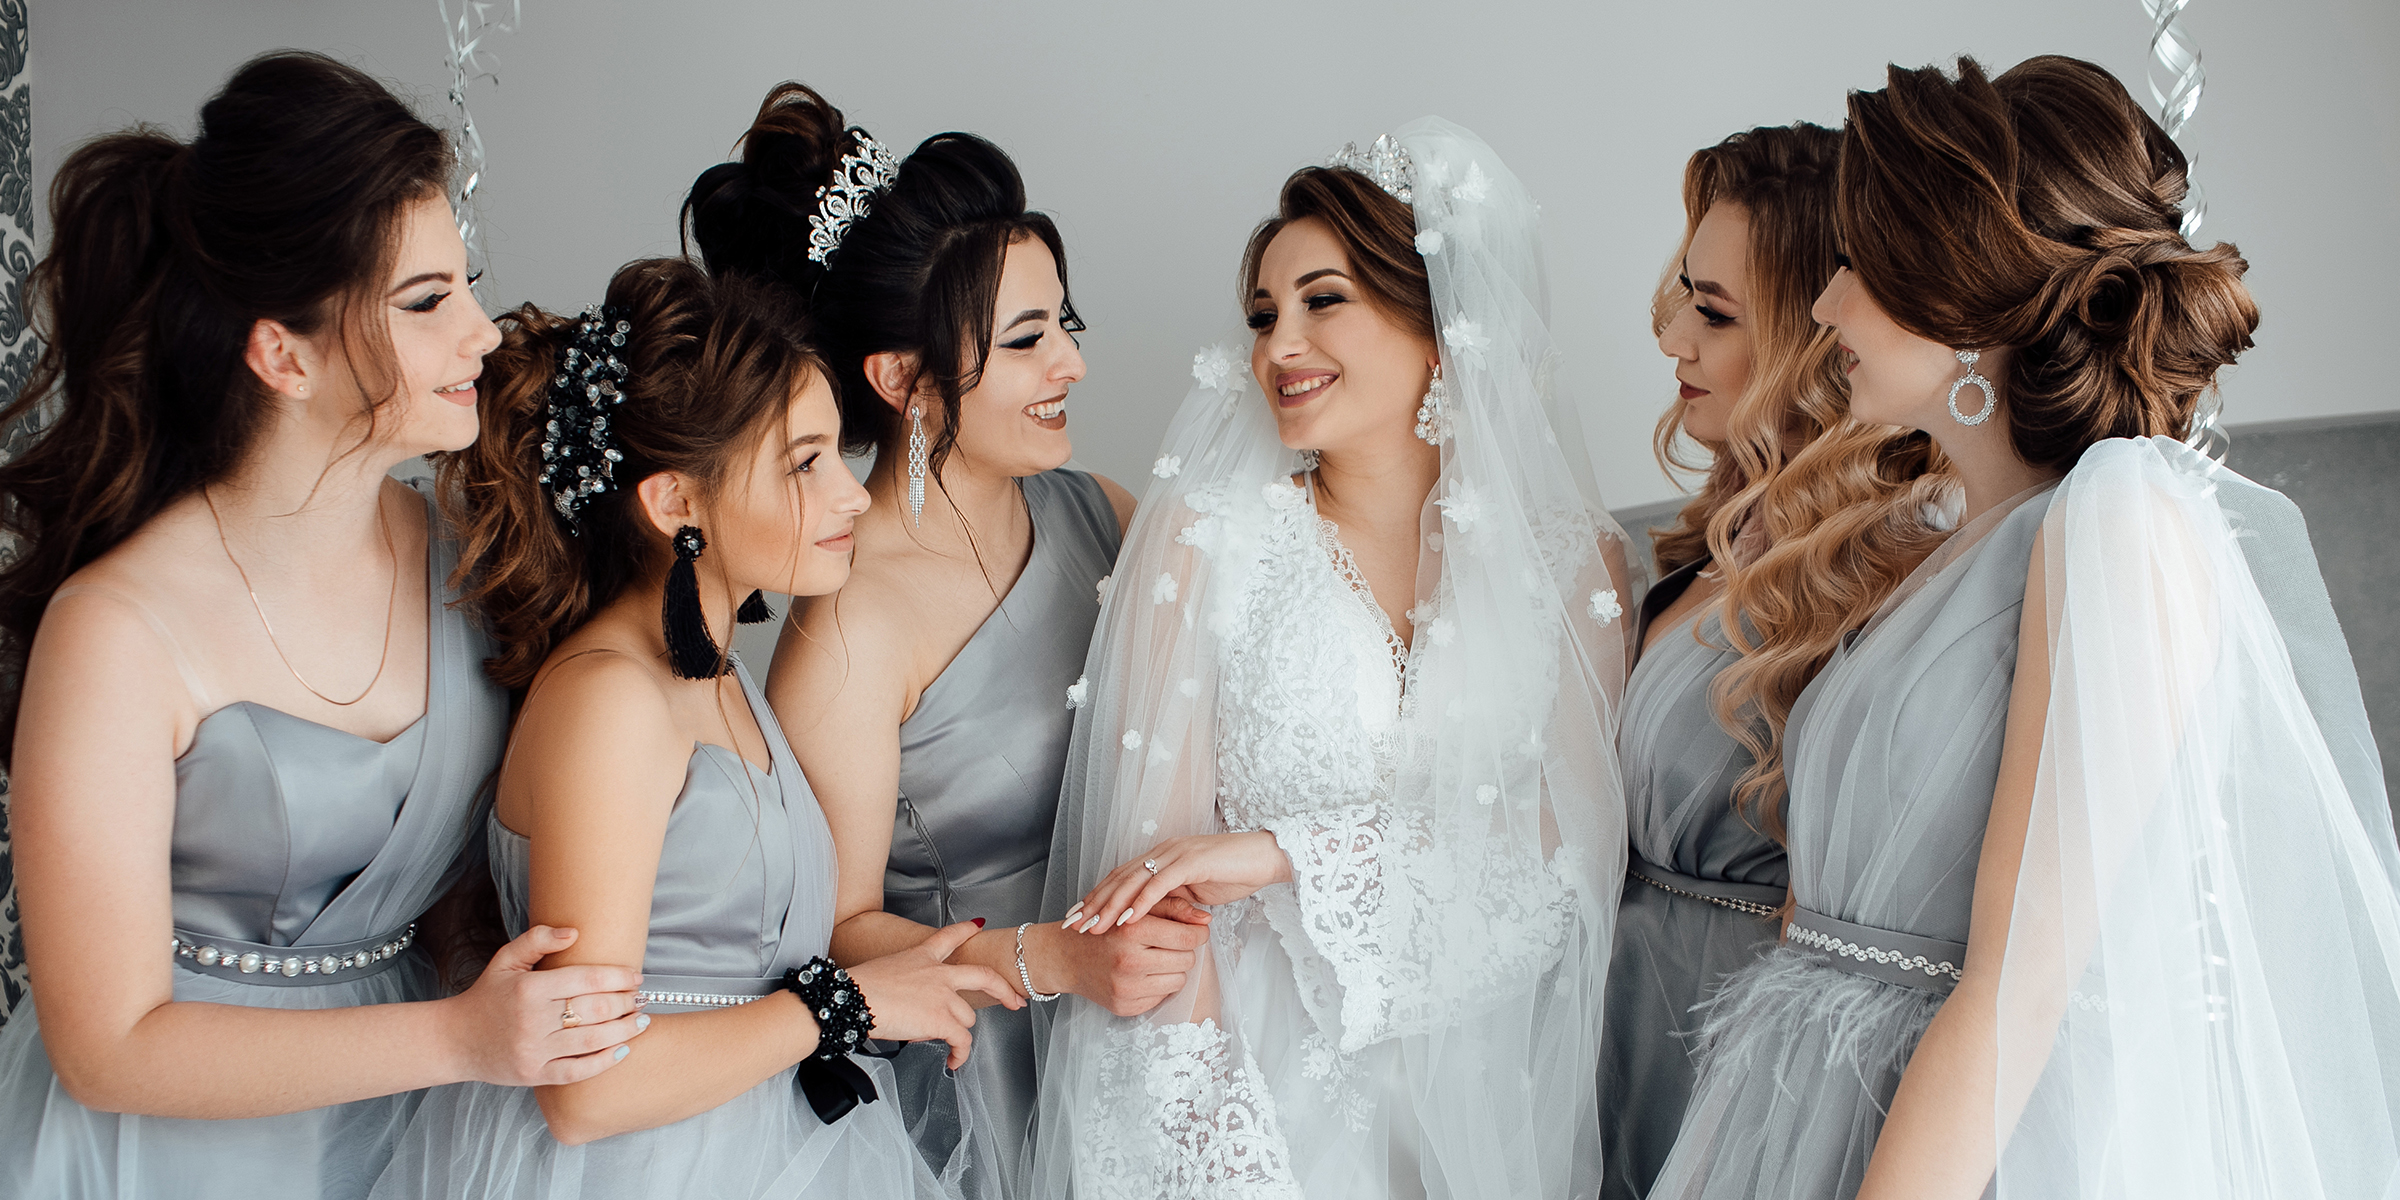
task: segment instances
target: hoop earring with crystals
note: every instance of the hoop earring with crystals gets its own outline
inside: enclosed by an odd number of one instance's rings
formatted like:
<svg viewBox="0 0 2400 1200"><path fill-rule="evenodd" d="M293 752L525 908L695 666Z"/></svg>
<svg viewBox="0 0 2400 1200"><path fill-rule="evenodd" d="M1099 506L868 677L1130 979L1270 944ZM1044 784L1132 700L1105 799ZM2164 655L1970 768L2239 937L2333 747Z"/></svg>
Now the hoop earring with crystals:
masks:
<svg viewBox="0 0 2400 1200"><path fill-rule="evenodd" d="M925 481L928 470L929 441L922 425L922 405L912 405L910 410L911 426L907 447L907 467L909 503L913 524L921 529L921 514L924 502Z"/></svg>
<svg viewBox="0 0 2400 1200"><path fill-rule="evenodd" d="M1438 363L1433 369L1427 390L1417 411L1414 429L1415 436L1432 445L1438 446L1448 433L1445 406L1447 396L1441 369Z"/></svg>
<svg viewBox="0 0 2400 1200"><path fill-rule="evenodd" d="M1996 410L1996 393L1990 380L1976 372L1974 368L1980 357L1978 350L1955 351L1957 359L1967 368L1967 373L1951 385L1947 398L1948 411L1960 425L1972 427L1986 422ZM1984 402L1979 411L1971 415L1961 412L1956 398L1962 389L1969 386L1975 387L1983 393Z"/></svg>

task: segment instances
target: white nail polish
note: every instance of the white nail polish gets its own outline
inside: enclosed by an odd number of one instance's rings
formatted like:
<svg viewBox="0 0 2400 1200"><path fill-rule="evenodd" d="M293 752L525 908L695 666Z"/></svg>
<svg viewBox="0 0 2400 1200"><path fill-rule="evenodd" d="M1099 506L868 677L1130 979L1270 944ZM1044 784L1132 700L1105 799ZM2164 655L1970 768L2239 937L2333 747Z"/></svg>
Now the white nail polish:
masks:
<svg viewBox="0 0 2400 1200"><path fill-rule="evenodd" d="M1115 922L1116 927L1121 927L1133 918L1134 915L1133 910L1129 909Z"/></svg>
<svg viewBox="0 0 2400 1200"><path fill-rule="evenodd" d="M1090 933L1101 923L1104 918L1103 916L1095 916L1081 926L1081 932Z"/></svg>
<svg viewBox="0 0 2400 1200"><path fill-rule="evenodd" d="M1078 903L1066 916L1064 924L1071 925L1081 916L1084 911L1084 906Z"/></svg>
<svg viewBox="0 0 2400 1200"><path fill-rule="evenodd" d="M621 1044L615 1049L614 1058L617 1061L622 1061L630 1052L630 1046Z"/></svg>

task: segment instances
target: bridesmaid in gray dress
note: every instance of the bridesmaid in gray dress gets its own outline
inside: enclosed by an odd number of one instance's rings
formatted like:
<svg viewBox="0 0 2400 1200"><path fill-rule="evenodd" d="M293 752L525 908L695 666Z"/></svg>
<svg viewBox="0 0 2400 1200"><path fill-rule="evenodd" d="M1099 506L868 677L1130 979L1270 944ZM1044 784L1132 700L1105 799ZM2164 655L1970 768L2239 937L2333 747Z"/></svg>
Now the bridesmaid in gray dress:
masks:
<svg viewBox="0 0 2400 1200"><path fill-rule="evenodd" d="M876 454L866 485L877 502L858 524L858 570L837 595L794 606L766 689L825 805L843 868L834 957L849 962L917 943L943 922L982 917L990 926L959 950L958 961L987 965L1011 984L1006 997L1045 1001L1071 990L1131 1014L1174 994L1205 936L1196 907L1081 940L1036 922L1071 725L1070 701L1133 496L1107 479L1063 468L1074 448L1066 429L1069 390L1084 374L1058 231L1046 215L1028 210L1018 170L999 148L968 134L937 134L901 160L807 87L791 82L771 90L735 161L713 167L696 182L684 209L688 229L712 271L766 277L808 298L839 380L847 452ZM904 1102L926 1157L965 1189L1014 1194L1036 1092L1032 1013L988 1013L974 1061L953 1080L934 1049L909 1050L897 1062Z"/></svg>
<svg viewBox="0 0 2400 1200"><path fill-rule="evenodd" d="M2372 1194L2391 1178L2394 1123L2385 1106L2327 1078L2392 1078L2400 1063L2386 1030L2400 1003L2391 869L2396 853L2349 663L2295 508L2180 445L2218 371L2248 347L2257 318L2233 247L2194 248L2179 231L2185 160L2116 80L2091 63L2044 56L1988 80L1978 65L1891 71L1889 91L1852 93L1842 163L1843 269L1816 305L1848 352L1858 416L1931 433L1962 481L1965 522L1842 647L1801 697L1787 726L1788 844L1794 903L1783 946L1727 983L1707 1015L1701 1079L1654 1196L1967 1199L1988 1192L2004 1144L2000 1195ZM2343 906L2276 906L2329 876L2385 931L2343 931ZM2260 755L2324 764L2273 779L2239 774ZM2227 965L2272 976L2244 989L2214 989L2207 972ZM2135 1081L2185 1094L2119 1104L2104 1094ZM2351 980L2348 1007L2322 998L2327 973ZM2210 643L2253 619L2271 628Z"/></svg>
<svg viewBox="0 0 2400 1200"><path fill-rule="evenodd" d="M488 843L509 926L571 919L585 937L550 966L601 960L641 966L644 1033L623 1065L605 1077L554 1088L451 1087L432 1094L376 1193L385 1197L937 1197L940 1188L910 1144L885 1064L855 1057L867 1040L943 1039L964 1059L975 1014L959 993L1007 988L991 971L942 961L976 926L963 922L845 975L827 960L836 884L832 839L809 784L750 674L723 652L740 612L761 620L759 589L806 596L834 589L848 576L852 525L869 500L838 457L839 416L821 364L776 292L741 279L712 279L684 260L650 260L621 268L602 303L575 320L518 308L487 374L496 395L479 448L443 461L444 485L480 503L463 521L479 556L468 601L489 618L504 645L490 669L498 683L527 689L497 786Z"/></svg>
<svg viewBox="0 0 2400 1200"><path fill-rule="evenodd" d="M498 337L466 289L465 253L441 190L450 161L442 138L366 75L319 56L284 51L247 64L207 106L190 145L150 130L100 138L67 158L54 193L52 253L35 275L50 320L42 363L6 422L24 429L35 406L55 415L0 477L21 553L0 576L0 610L24 685L13 706L15 813L34 996L0 1034L0 1196L360 1197L370 1187L427 1086L467 1079L526 1083L586 1078L608 1068L633 1032L633 971L591 967L536 980L530 965L574 940L565 930L534 929L503 949L465 995L449 996L435 966L455 967L427 910L468 867L505 721L505 698L478 673L489 642L449 605L456 544L423 496L385 477L397 463L473 440L476 374ZM352 361L318 316L356 306L389 335L378 365ZM390 394L362 394L357 382L389 367ZM571 1002L593 1018L562 1032L554 1015ZM341 197L312 211L291 207L293 195Z"/></svg>
<svg viewBox="0 0 2400 1200"><path fill-rule="evenodd" d="M1832 196L1838 133L1800 123L1745 131L1695 154L1685 173L1686 240L1653 305L1660 348L1676 360L1680 397L1659 425L1660 457L1673 465L1680 436L1711 451L1705 485L1653 544L1663 576L1641 607L1641 656L1629 681L1620 741L1633 846L1612 949L1599 1081L1606 1175L1602 1196L1630 1200L1646 1194L1674 1140L1695 1079L1690 1047L1702 1006L1723 980L1771 949L1789 878L1780 837L1781 772L1757 770L1756 750L1773 747L1793 695L1831 649L1843 607L1868 608L1899 580L1886 541L1918 542L1931 535L1908 520L1879 521L1865 536L1872 545L1828 568L1804 568L1768 551L1768 532L1869 515L1913 511L1930 456L1896 431L1863 429L1847 417L1847 390L1833 364L1836 349L1807 313L1835 266ZM1806 614L1820 633L1769 663L1747 663L1722 626L1730 597L1765 587L1786 600L1769 611ZM1750 722L1740 739L1719 719L1720 701ZM1748 621L1749 642L1775 629ZM1857 469L1870 460L1891 464L1881 473Z"/></svg>

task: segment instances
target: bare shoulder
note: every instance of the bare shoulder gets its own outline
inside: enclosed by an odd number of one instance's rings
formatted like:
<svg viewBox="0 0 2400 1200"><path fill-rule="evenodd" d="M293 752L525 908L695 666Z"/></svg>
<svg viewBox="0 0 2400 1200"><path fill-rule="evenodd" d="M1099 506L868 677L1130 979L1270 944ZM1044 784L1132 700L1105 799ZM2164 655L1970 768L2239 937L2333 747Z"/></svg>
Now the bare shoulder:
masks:
<svg viewBox="0 0 2400 1200"><path fill-rule="evenodd" d="M1091 478L1097 482L1114 510L1119 526L1121 535L1128 529L1138 504L1138 498L1125 488L1107 477L1093 472Z"/></svg>
<svg viewBox="0 0 2400 1200"><path fill-rule="evenodd" d="M677 721L662 668L636 655L594 639L576 637L560 647L537 675L517 720L503 774L503 808L514 809L512 793L573 797L578 805L606 808L616 799L643 804L662 798L671 803L687 767L692 746Z"/></svg>

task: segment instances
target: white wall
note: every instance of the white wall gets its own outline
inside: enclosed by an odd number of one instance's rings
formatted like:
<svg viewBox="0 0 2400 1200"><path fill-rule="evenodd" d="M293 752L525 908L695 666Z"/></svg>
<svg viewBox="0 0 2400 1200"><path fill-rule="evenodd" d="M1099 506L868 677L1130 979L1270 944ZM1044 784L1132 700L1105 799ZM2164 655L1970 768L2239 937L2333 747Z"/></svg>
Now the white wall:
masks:
<svg viewBox="0 0 2400 1200"><path fill-rule="evenodd" d="M672 250L676 203L696 172L724 157L768 85L788 77L812 82L881 138L902 146L947 128L982 132L1009 150L1066 235L1091 374L1072 400L1079 461L1136 485L1186 384L1190 353L1233 321L1232 278L1241 242L1290 169L1430 111L1467 125L1493 143L1544 202L1552 254L1555 333L1570 356L1565 383L1589 408L1612 506L1664 499L1673 490L1649 459L1648 432L1672 385L1646 329L1646 298L1681 226L1677 190L1685 156L1738 128L1801 118L1838 122L1846 89L1880 86L1886 61L1917 65L1972 51L1995 69L2042 51L2089 57L2126 77L2141 97L2148 25L2137 0L1744 0L1493 4L911 0L873 2L524 0L524 28L494 39L502 81L471 93L491 158L484 192L490 256L487 301L580 308L624 259ZM2259 347L2226 383L2230 422L2391 410L2389 309L2379 285L2400 275L2400 5L2388 0L2198 0L2186 14L2212 75L2189 141L2211 201L2207 233L2242 245L2265 317ZM188 132L199 102L248 54L285 44L328 50L394 80L442 116L445 48L432 0L32 0L33 148L41 184L74 141L142 119Z"/></svg>

